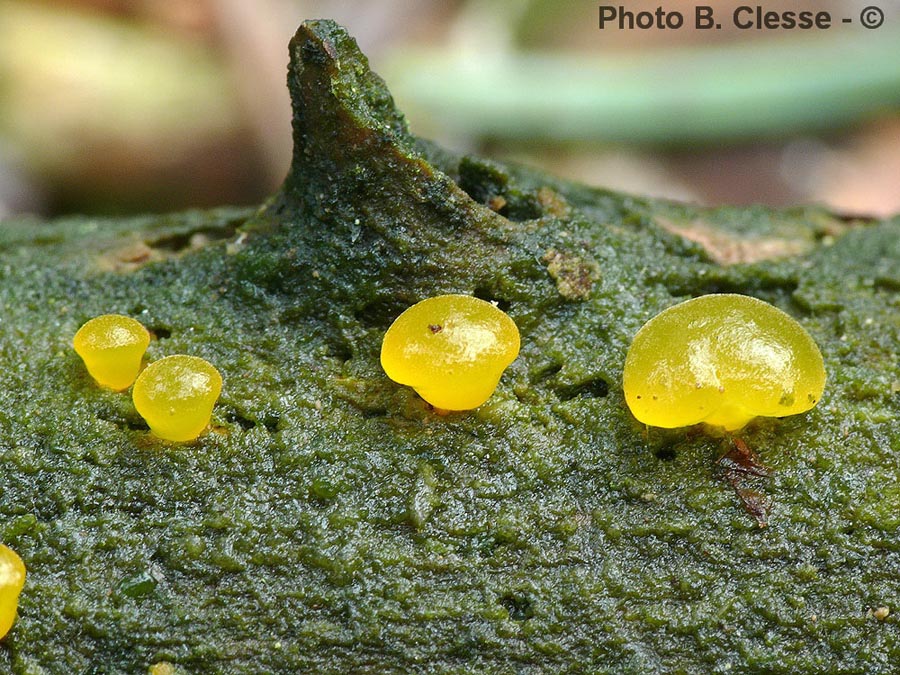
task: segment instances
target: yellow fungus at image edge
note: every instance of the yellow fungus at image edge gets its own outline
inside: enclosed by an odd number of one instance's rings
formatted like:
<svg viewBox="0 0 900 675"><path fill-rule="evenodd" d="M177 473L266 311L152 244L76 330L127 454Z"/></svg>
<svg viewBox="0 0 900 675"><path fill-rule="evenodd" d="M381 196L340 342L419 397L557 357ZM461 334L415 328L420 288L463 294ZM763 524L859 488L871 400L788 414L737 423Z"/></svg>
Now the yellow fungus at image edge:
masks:
<svg viewBox="0 0 900 675"><path fill-rule="evenodd" d="M4 545L0 544L0 638L4 637L9 631L15 621L19 597L25 582L26 571L23 561L13 550Z"/></svg>

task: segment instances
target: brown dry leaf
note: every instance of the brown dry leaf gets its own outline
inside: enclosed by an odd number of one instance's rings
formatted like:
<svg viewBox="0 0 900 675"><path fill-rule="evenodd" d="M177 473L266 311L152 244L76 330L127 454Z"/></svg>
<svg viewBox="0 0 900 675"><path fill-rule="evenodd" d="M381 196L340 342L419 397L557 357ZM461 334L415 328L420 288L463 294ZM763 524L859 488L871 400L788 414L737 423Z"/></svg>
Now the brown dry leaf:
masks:
<svg viewBox="0 0 900 675"><path fill-rule="evenodd" d="M766 260L789 258L809 252L815 246L811 240L791 239L780 237L743 237L721 230L702 222L693 222L684 226L664 218L657 217L656 222L666 230L690 240L702 246L714 261L722 265L729 265L743 263L753 263Z"/></svg>

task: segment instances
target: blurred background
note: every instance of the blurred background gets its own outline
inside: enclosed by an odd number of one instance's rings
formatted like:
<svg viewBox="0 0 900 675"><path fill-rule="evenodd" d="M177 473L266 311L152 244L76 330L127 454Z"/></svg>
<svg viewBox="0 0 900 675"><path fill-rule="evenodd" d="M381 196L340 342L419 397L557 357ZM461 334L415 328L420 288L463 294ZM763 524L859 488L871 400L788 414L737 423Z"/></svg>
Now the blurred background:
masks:
<svg viewBox="0 0 900 675"><path fill-rule="evenodd" d="M285 85L287 42L303 18L332 18L346 26L390 87L414 131L456 150L527 163L593 185L708 204L822 204L849 216L885 216L900 212L900 0L813 0L802 8L831 12L836 26L828 30L737 30L730 22L735 2L713 1L722 30L693 30L694 2L627 0L624 7L635 13L660 6L685 14L685 26L678 30L599 28L599 3L580 0L372 0L0 0L0 217L27 212L50 216L74 212L117 214L260 202L278 188L290 160L290 105ZM872 31L860 26L860 11L875 3L884 12L884 25ZM795 0L770 0L766 10L801 9Z"/></svg>

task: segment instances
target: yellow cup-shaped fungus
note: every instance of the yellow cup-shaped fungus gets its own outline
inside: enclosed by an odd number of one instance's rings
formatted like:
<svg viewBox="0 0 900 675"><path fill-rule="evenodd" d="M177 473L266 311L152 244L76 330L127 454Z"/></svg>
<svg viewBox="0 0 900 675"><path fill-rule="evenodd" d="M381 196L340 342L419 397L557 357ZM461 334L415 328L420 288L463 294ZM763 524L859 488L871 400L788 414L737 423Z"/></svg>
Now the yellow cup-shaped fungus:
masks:
<svg viewBox="0 0 900 675"><path fill-rule="evenodd" d="M132 394L135 407L140 415L144 418L153 434L165 440L180 442L196 439L208 427L213 408L221 392L223 379L217 369L202 358L183 355L174 355L159 360L149 365L141 374L135 383Z"/></svg>
<svg viewBox="0 0 900 675"><path fill-rule="evenodd" d="M82 359L89 373L99 385L118 391L128 388L134 381L140 369L142 359L150 341L150 336L144 326L134 319L120 315L111 314L100 316L90 320L81 327L73 338L73 347Z"/></svg>
<svg viewBox="0 0 900 675"><path fill-rule="evenodd" d="M683 427L703 422L730 431L740 429L756 416L780 417L804 412L815 406L822 394L826 378L822 355L810 335L789 315L763 301L737 294L715 294L698 297L667 309L646 323L637 333L626 357L623 384L627 404L636 418L645 424L667 428Z"/></svg>
<svg viewBox="0 0 900 675"><path fill-rule="evenodd" d="M410 386L424 399L436 408L449 411L474 409L486 401L494 391L504 370L518 355L520 344L519 332L511 318L491 303L466 295L442 295L419 302L405 311L397 318L384 336L381 353L381 363L387 375L396 382Z"/></svg>
<svg viewBox="0 0 900 675"><path fill-rule="evenodd" d="M17 554L5 545L0 544L0 638L4 637L13 625L16 615L18 603L18 599L25 582L26 570L23 562Z"/></svg>

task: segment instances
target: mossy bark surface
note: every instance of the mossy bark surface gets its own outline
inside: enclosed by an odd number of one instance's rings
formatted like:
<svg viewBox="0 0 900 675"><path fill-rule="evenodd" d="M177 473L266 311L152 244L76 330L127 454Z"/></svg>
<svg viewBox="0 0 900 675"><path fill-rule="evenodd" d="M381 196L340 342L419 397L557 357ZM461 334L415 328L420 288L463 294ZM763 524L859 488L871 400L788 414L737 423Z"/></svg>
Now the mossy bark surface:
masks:
<svg viewBox="0 0 900 675"><path fill-rule="evenodd" d="M292 42L289 81L294 100L294 164L282 191L259 211L226 210L130 220L9 221L0 228L0 457L0 539L22 555L29 570L17 622L0 647L0 671L16 673L137 673L164 661L192 673L547 673L891 672L900 660L900 221L849 223L818 210L706 209L617 195L473 157L455 157L411 136L385 88L344 30L326 21L303 25ZM631 337L653 314L687 297L726 291L761 297L797 318L823 349L829 380L821 403L806 415L753 422L740 435L771 475L735 477L719 459L733 443L705 429L646 430L630 416L621 391L622 366ZM414 301L450 291L494 300L514 318L522 334L522 351L488 402L472 412L437 415L412 391L389 381L379 367L380 339L394 317ZM125 395L96 388L69 343L85 320L109 311L135 316L154 333L148 359L186 352L216 363L226 383L210 432L188 445L155 441ZM767 528L747 513L730 482L766 513Z"/></svg>

